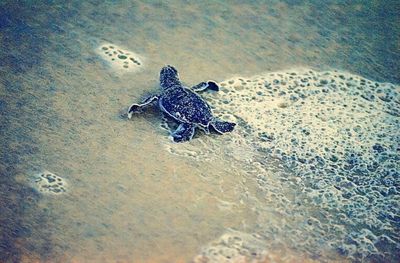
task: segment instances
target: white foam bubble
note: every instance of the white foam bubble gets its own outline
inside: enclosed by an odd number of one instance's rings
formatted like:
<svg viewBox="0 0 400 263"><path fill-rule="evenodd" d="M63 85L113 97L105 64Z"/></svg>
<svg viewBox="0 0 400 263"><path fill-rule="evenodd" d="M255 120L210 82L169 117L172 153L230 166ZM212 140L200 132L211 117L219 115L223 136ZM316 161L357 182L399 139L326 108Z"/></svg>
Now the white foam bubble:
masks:
<svg viewBox="0 0 400 263"><path fill-rule="evenodd" d="M143 67L143 57L135 53L135 52L124 49L114 44L110 43L104 43L96 49L97 54L101 56L116 72L121 73L135 72L139 70Z"/></svg>
<svg viewBox="0 0 400 263"><path fill-rule="evenodd" d="M288 248L283 245L268 248L267 250L268 245L262 237L256 234L251 234L231 229L215 240L204 246L199 254L194 257L193 262L196 263L242 263L281 262L321 262L293 249ZM345 262L342 257L340 260L331 260L328 262Z"/></svg>
<svg viewBox="0 0 400 263"><path fill-rule="evenodd" d="M212 104L223 113L241 117L254 129L254 133L258 136L260 145L270 149L274 152L278 150L289 154L295 154L298 159L307 158L306 154L311 153L322 156L328 159L334 155L338 158L344 158L346 147L350 145L354 151L364 152L366 157L370 157L373 153L365 148L371 148L378 140L371 135L371 130L383 131L387 134L396 134L398 121L392 121L396 116L396 101L383 101L382 98L393 96L398 98L398 88L391 84L372 82L363 78L343 72L318 72L307 69L270 73L249 78L234 78L223 83L228 92L221 92L212 98ZM374 99L365 99L375 95Z"/></svg>
<svg viewBox="0 0 400 263"><path fill-rule="evenodd" d="M211 242L206 246L202 250L193 260L196 263L204 262L211 263L228 263L233 262L237 263L254 262L264 262L266 256L266 252L262 249L265 245L260 239L253 235L234 230L230 230L217 239Z"/></svg>
<svg viewBox="0 0 400 263"><path fill-rule="evenodd" d="M221 92L202 94L220 116L228 116L239 124L233 133L223 137L225 147L238 150L241 144L254 147L253 152L261 153L267 161L277 159L282 171L274 171L274 178L269 171L272 162L266 163L252 156L250 162L253 166L262 163L255 171L242 160L237 160L247 174L254 177L264 198L259 200L260 193L247 193L254 196L250 205L258 211L259 233L263 233L265 249L269 249L274 240L280 239L284 243L312 256L320 256L324 250L335 251L351 260L362 259L394 260L400 240L397 235L399 207L399 183L400 101L400 86L389 83L380 83L346 72L334 70L321 72L305 68L263 74L250 77L235 77L221 82ZM192 151L206 151L200 147ZM230 154L239 158L241 154ZM209 145L207 150L215 146Z"/></svg>
<svg viewBox="0 0 400 263"><path fill-rule="evenodd" d="M67 190L67 184L65 180L59 176L55 174L48 171L44 171L41 173L36 175L34 180L35 184L35 188L40 192L46 194L55 194L57 195L65 193Z"/></svg>

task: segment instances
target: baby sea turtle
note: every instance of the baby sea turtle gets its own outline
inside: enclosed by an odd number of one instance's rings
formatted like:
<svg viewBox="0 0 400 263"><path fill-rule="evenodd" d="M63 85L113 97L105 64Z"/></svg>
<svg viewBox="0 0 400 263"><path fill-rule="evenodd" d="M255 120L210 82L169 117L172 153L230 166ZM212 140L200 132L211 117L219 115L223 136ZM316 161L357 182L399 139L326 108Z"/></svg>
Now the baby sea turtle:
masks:
<svg viewBox="0 0 400 263"><path fill-rule="evenodd" d="M196 92L203 91L208 89L217 91L220 89L214 81L202 82L190 88L183 86L179 79L177 70L172 66L169 65L162 68L160 75L160 84L162 91L160 94L149 96L139 104L132 104L128 110L128 118L130 119L134 113L139 112L144 107L156 102L161 110L174 119L179 123L178 128L172 133L172 137L175 142L180 142L192 140L196 128L200 128L208 134L211 127L220 134L232 131L237 124L219 120L213 116L211 108Z"/></svg>

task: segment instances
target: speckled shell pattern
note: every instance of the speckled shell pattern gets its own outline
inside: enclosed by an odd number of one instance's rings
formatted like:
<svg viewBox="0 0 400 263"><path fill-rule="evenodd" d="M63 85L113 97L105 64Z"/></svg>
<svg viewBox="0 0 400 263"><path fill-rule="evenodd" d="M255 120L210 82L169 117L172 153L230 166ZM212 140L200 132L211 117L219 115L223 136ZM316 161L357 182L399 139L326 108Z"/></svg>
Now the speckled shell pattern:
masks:
<svg viewBox="0 0 400 263"><path fill-rule="evenodd" d="M168 114L180 122L197 124L206 128L210 122L213 118L210 106L198 95L192 91L187 88L180 86L175 86L166 90L162 95L159 101L160 108Z"/></svg>

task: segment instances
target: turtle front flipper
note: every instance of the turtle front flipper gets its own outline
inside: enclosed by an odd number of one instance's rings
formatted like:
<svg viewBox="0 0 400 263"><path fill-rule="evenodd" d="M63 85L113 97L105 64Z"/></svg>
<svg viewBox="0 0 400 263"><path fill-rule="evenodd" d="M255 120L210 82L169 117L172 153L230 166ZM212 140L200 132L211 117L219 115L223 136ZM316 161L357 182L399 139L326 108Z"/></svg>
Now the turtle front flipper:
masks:
<svg viewBox="0 0 400 263"><path fill-rule="evenodd" d="M197 92L208 90L219 91L219 87L217 83L213 81L208 81L206 82L202 82L192 87L193 90Z"/></svg>
<svg viewBox="0 0 400 263"><path fill-rule="evenodd" d="M153 95L143 100L141 104L135 104L135 103L130 106L128 110L128 118L130 119L132 117L133 113L138 112L144 107L145 107L154 102L158 100L159 98L159 96L157 95Z"/></svg>
<svg viewBox="0 0 400 263"><path fill-rule="evenodd" d="M195 131L195 126L189 123L181 123L176 130L172 133L172 137L175 143L176 142L182 142L191 140L193 138Z"/></svg>
<svg viewBox="0 0 400 263"><path fill-rule="evenodd" d="M221 121L216 119L212 121L211 120L210 124L218 133L222 134L224 133L233 131L235 126L236 126L236 123L229 122L225 121Z"/></svg>

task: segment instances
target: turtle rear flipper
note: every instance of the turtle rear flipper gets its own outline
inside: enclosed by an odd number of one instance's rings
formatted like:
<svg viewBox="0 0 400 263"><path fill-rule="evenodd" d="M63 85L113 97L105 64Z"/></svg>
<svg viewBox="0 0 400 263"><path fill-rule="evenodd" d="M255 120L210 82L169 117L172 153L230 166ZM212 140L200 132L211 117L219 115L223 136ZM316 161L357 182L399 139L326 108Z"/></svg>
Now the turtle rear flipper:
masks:
<svg viewBox="0 0 400 263"><path fill-rule="evenodd" d="M235 126L236 126L236 123L228 122L226 121L214 120L210 122L210 124L218 133L222 134L224 133L233 131Z"/></svg>
<svg viewBox="0 0 400 263"><path fill-rule="evenodd" d="M128 109L128 117L130 120L133 114L133 113L138 112L144 107L145 107L153 102L157 101L159 98L159 96L157 95L152 95L150 96L144 100L143 100L141 104L137 104L135 103L131 105Z"/></svg>
<svg viewBox="0 0 400 263"><path fill-rule="evenodd" d="M181 123L178 127L172 134L172 135L174 142L182 142L191 140L193 138L195 131L195 126L189 123Z"/></svg>
<svg viewBox="0 0 400 263"><path fill-rule="evenodd" d="M219 91L219 87L217 83L213 81L208 81L206 82L202 82L192 87L193 90L197 92L208 90Z"/></svg>

